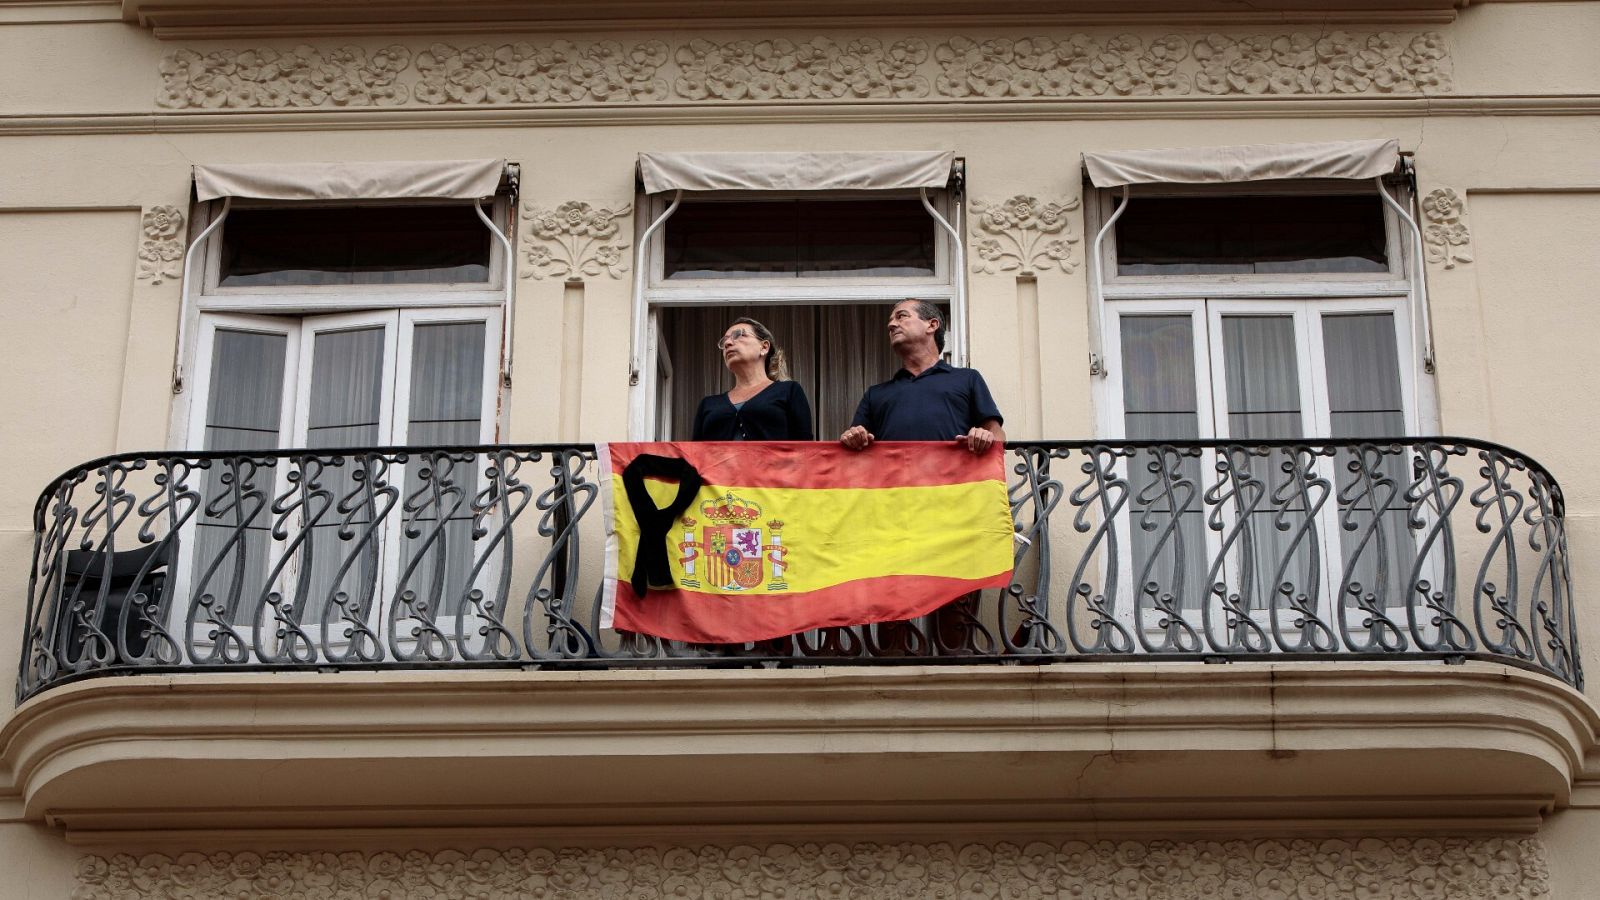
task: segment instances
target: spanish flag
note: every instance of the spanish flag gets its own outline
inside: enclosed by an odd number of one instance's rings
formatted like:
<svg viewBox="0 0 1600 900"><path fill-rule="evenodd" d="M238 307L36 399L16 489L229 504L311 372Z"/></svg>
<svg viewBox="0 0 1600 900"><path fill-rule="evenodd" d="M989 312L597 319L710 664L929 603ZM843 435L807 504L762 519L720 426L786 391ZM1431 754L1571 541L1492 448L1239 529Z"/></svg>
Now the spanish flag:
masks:
<svg viewBox="0 0 1600 900"><path fill-rule="evenodd" d="M822 442L611 443L597 447L607 534L602 626L682 641L732 643L768 639L816 628L901 620L924 615L973 590L1006 587L1011 578L1013 530L1000 447L978 456L954 443L881 442L861 452Z"/></svg>

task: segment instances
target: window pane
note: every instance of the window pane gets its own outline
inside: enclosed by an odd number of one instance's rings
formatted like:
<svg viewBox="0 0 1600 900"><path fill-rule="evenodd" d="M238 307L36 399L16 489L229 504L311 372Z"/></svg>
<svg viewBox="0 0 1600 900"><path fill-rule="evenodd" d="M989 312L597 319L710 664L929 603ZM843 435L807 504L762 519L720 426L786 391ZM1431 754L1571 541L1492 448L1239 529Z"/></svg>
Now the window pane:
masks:
<svg viewBox="0 0 1600 900"><path fill-rule="evenodd" d="M216 329L208 390L204 450L240 451L278 448L287 340L283 334ZM230 603L236 575L241 589L229 618L240 624L263 590L268 569L269 530L273 519L266 506L270 504L275 487L273 469L263 467L255 476L254 487L265 495L256 503L234 493L240 486L226 476L228 467L214 462L202 477L203 502L196 529L192 582L196 587L218 557L222 560L200 592L214 596L221 603Z"/></svg>
<svg viewBox="0 0 1600 900"><path fill-rule="evenodd" d="M1132 199L1127 212L1116 223L1119 275L1354 273L1384 273L1388 271L1382 202L1375 196L1230 196Z"/></svg>
<svg viewBox="0 0 1600 900"><path fill-rule="evenodd" d="M316 333L313 341L307 446L320 448L369 447L383 444L380 423L385 341L385 327L378 326ZM347 554L354 552L357 545L338 536L343 517L336 504L363 495L352 464L325 469L319 481L331 494L331 509L311 528L311 590L302 610L302 621L317 624L336 591L357 598L376 575L376 557L366 554L335 583ZM372 521L372 509L357 506L350 522L358 526Z"/></svg>
<svg viewBox="0 0 1600 900"><path fill-rule="evenodd" d="M1194 486L1181 497L1167 496L1162 478L1151 468L1161 463L1155 452L1139 451L1129 463L1132 563L1136 590L1154 581L1160 593L1173 593L1184 608L1197 608L1204 591L1207 557L1200 499L1200 457L1185 457L1180 464L1180 474ZM1126 435L1131 439L1182 440L1199 438L1199 431L1192 318L1186 315L1121 316L1120 325ZM1160 537L1178 504L1182 503L1177 531L1163 542ZM1184 562L1181 583L1173 561L1181 542ZM1140 577L1153 554L1157 558L1144 579Z"/></svg>
<svg viewBox="0 0 1600 900"><path fill-rule="evenodd" d="M1364 437L1395 436L1404 433L1404 418L1393 314L1326 314L1322 320L1333 436Z"/></svg>
<svg viewBox="0 0 1600 900"><path fill-rule="evenodd" d="M317 333L314 340L311 379L307 447L378 446L384 360L384 327L379 326Z"/></svg>
<svg viewBox="0 0 1600 900"><path fill-rule="evenodd" d="M479 442L483 396L485 326L483 322L419 324L413 330L407 443L432 445L475 444Z"/></svg>
<svg viewBox="0 0 1600 900"><path fill-rule="evenodd" d="M231 211L224 225L220 285L224 287L269 287L303 285L371 285L429 283L481 283L487 281L490 250L490 233L471 206L461 205L244 209Z"/></svg>
<svg viewBox="0 0 1600 900"><path fill-rule="evenodd" d="M278 444L287 338L284 334L246 332L237 330L216 329L207 404L205 450L231 450L277 448Z"/></svg>
<svg viewBox="0 0 1600 900"><path fill-rule="evenodd" d="M1301 387L1299 381L1294 317L1287 315L1223 315L1222 330L1229 437L1240 441L1255 438L1291 438L1303 436ZM1292 498L1282 519L1292 525L1289 530L1280 529L1271 502L1263 502L1258 512L1251 516L1246 538L1239 543L1235 560L1249 583L1240 582L1240 591L1256 609L1267 605L1269 592L1287 582L1295 593L1310 595L1315 588L1310 541L1294 542L1295 529L1303 523L1306 513L1303 502ZM1250 471L1262 484L1267 498L1274 497L1284 484L1289 457L1277 449L1268 456L1251 458Z"/></svg>
<svg viewBox="0 0 1600 900"><path fill-rule="evenodd" d="M1332 434L1337 437L1387 437L1403 435L1406 430L1393 314L1387 313L1368 314L1329 314L1322 317ZM1348 450L1338 452L1335 469L1341 491L1357 498L1344 513L1356 529L1340 529L1341 560L1347 567L1352 556L1360 552L1360 560L1350 569L1342 600L1353 605L1350 589L1380 597L1385 604L1395 605L1406 601L1406 580L1414 560L1415 549L1408 522L1408 504L1403 493L1408 483L1408 456L1405 451L1384 449L1375 468L1387 478L1389 485L1371 484L1374 496L1366 495L1367 480L1358 476L1351 465L1356 459ZM1381 521L1374 523L1373 510L1382 503Z"/></svg>
<svg viewBox="0 0 1600 900"><path fill-rule="evenodd" d="M1198 437L1194 351L1191 318L1186 315L1171 316L1125 316L1120 319L1125 421L1128 439L1192 439Z"/></svg>
<svg viewBox="0 0 1600 900"><path fill-rule="evenodd" d="M1265 438L1290 438L1302 436L1302 407L1295 342L1294 319L1290 316L1229 316L1222 317L1223 348L1226 375L1229 437L1236 439Z"/></svg>
<svg viewBox="0 0 1600 900"><path fill-rule="evenodd" d="M406 443L439 447L480 443L483 398L485 326L483 322L417 324L413 331ZM440 615L456 615L460 610L475 550L472 538L472 505L453 494L444 496L445 510L456 507L443 528L442 537L430 540L439 520L439 509L430 504L419 510L416 523L423 533L415 539L403 535L400 545L400 569L405 572L425 546L434 549L419 562L406 587L429 600L438 591L436 603L429 605ZM478 490L474 473L482 467L474 462L456 462L448 476L468 497ZM407 494L413 495L424 487L421 470L429 467L437 476L440 465L430 461L414 461L406 466ZM426 494L418 502L432 499Z"/></svg>
<svg viewBox="0 0 1600 900"><path fill-rule="evenodd" d="M911 197L859 200L686 201L665 225L663 273L667 279L837 277L931 277L934 273L935 224L919 200Z"/></svg>

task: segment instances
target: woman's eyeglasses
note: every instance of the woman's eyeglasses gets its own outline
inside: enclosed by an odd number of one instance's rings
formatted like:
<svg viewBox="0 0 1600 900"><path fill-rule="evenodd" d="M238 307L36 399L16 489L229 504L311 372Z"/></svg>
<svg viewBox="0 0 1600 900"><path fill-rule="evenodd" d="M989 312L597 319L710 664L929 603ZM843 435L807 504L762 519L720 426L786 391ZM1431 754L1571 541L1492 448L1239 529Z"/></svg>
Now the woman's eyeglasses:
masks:
<svg viewBox="0 0 1600 900"><path fill-rule="evenodd" d="M715 342L715 349L720 351L724 349L729 342L743 339L751 336L749 332L741 328L735 330L719 339Z"/></svg>

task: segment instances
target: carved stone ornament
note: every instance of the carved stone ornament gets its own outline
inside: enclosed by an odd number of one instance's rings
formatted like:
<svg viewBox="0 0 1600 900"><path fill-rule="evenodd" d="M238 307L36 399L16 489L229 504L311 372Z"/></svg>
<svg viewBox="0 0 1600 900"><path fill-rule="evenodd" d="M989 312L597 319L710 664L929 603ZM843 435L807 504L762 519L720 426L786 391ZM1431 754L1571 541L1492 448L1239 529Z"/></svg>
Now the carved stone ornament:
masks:
<svg viewBox="0 0 1600 900"><path fill-rule="evenodd" d="M203 53L181 48L162 57L157 106L174 109L333 107L416 104L444 106L605 104L888 99L1085 98L1143 96L1292 94L1299 95L1443 93L1452 90L1448 45L1438 32L1109 35L1064 34L985 38L958 36L941 41L824 38L715 41L695 38L673 46L656 40L635 43L554 41L409 48L398 44L370 51L355 46L227 49Z"/></svg>
<svg viewBox="0 0 1600 900"><path fill-rule="evenodd" d="M1464 220L1466 215L1464 200L1453 189L1439 188L1428 193L1422 200L1422 211L1427 222L1423 229L1423 237L1428 261L1435 263L1442 263L1446 269L1454 268L1456 264L1473 262L1473 258L1468 251L1471 240L1469 228Z"/></svg>
<svg viewBox="0 0 1600 900"><path fill-rule="evenodd" d="M971 249L973 272L989 274L1014 271L1033 271L1056 268L1069 273L1077 266L1072 254L1078 239L1073 233L1067 213L1079 209L1078 199L1042 203L1033 196L1018 195L1001 202L971 201L973 243Z"/></svg>
<svg viewBox="0 0 1600 900"><path fill-rule="evenodd" d="M183 228L184 216L176 206L163 205L150 208L144 214L142 220L142 238L138 254L138 278L159 286L165 279L181 277L185 246L179 236Z"/></svg>
<svg viewBox="0 0 1600 900"><path fill-rule="evenodd" d="M73 900L118 900L148 897L310 898L317 900L376 898L563 898L567 900L729 900L747 897L784 897L798 899L918 900L922 898L1073 900L1194 900L1222 898L1261 900L1442 900L1472 897L1530 900L1550 897L1544 847L1533 839L1414 839L1358 840L1006 843L957 846L945 843L772 844L764 846L650 848L482 849L471 852L230 852L80 858Z"/></svg>
<svg viewBox="0 0 1600 900"><path fill-rule="evenodd" d="M522 276L568 278L605 274L618 279L627 269L628 242L615 240L621 230L618 218L629 216L632 204L624 204L614 209L571 200L551 209L541 209L530 203L523 206L528 219L527 238L524 243L525 258L528 265Z"/></svg>

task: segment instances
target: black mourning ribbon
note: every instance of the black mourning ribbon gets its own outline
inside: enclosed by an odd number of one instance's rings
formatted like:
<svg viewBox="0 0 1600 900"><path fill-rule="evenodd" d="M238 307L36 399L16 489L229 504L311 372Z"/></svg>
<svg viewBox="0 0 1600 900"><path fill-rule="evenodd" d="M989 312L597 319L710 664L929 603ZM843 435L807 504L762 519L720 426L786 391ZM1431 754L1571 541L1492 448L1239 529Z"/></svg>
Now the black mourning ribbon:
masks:
<svg viewBox="0 0 1600 900"><path fill-rule="evenodd" d="M639 527L639 542L630 583L635 593L643 598L652 583L658 586L674 587L667 548L667 536L679 516L686 510L703 484L703 479L695 468L685 459L641 453L623 469L622 478L629 503ZM665 508L658 508L643 481L650 476L678 480L679 488L677 495Z"/></svg>

